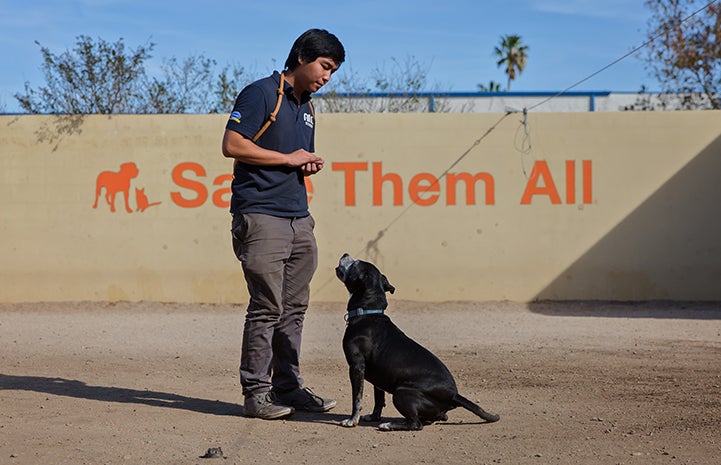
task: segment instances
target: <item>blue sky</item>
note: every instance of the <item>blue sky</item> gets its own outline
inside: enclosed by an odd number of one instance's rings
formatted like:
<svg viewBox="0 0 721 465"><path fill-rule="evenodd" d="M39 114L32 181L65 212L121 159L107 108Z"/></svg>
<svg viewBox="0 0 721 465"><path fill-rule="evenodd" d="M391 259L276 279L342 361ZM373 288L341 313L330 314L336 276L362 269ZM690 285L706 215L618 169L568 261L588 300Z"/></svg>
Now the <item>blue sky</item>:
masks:
<svg viewBox="0 0 721 465"><path fill-rule="evenodd" d="M311 27L325 28L336 34L345 45L347 57L343 70L367 79L374 69L392 68L392 60L404 61L410 58L429 68L428 87L450 91L476 91L479 83L487 84L491 80L505 84L505 74L496 66L492 51L502 34L518 34L529 48L527 68L512 85L512 91L559 91L580 80L625 54L645 41L648 13L643 0L432 0L301 1L273 0L268 1L104 0L0 0L0 109L9 112L20 111L13 94L23 91L25 81L35 88L44 83L40 68L42 61L37 41L57 54L73 47L77 36L86 35L113 43L121 37L130 49L152 42L156 44L149 68L160 64L163 58L203 55L222 64L237 64L260 76L282 66L292 43L299 34ZM640 59L632 56L573 90L637 91L644 84L651 90L658 88Z"/></svg>

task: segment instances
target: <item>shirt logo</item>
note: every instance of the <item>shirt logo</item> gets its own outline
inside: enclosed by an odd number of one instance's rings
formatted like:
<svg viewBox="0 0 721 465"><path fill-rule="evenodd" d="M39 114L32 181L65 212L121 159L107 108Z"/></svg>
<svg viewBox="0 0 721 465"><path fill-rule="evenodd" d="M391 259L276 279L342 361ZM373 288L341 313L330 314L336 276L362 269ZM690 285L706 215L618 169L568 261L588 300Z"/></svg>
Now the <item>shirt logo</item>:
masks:
<svg viewBox="0 0 721 465"><path fill-rule="evenodd" d="M314 126L314 116L308 113L304 113L303 118L306 125L307 126L311 128L315 127Z"/></svg>
<svg viewBox="0 0 721 465"><path fill-rule="evenodd" d="M230 120L236 122L236 123L240 123L240 121L241 115L239 111L233 111L230 115Z"/></svg>

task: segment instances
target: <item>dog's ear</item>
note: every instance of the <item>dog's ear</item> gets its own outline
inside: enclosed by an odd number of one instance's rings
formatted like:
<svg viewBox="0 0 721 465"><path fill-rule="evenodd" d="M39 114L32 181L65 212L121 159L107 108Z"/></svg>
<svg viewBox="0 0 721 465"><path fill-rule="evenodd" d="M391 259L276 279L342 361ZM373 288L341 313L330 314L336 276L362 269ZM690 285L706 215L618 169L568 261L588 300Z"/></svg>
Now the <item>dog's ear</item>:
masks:
<svg viewBox="0 0 721 465"><path fill-rule="evenodd" d="M392 294L394 293L395 289L389 282L386 276L385 275L381 275L383 290Z"/></svg>

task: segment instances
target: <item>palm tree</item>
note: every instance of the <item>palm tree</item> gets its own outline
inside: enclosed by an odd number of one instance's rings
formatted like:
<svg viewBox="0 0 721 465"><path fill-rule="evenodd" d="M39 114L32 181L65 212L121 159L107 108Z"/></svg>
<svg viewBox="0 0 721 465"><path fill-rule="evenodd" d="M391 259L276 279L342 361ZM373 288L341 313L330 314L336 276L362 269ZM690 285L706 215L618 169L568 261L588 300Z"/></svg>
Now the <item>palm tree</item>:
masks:
<svg viewBox="0 0 721 465"><path fill-rule="evenodd" d="M483 84L479 84L477 85L480 92L501 92L501 84L492 80L490 80L488 85Z"/></svg>
<svg viewBox="0 0 721 465"><path fill-rule="evenodd" d="M507 86L507 91L510 91L511 85L511 81L515 79L525 68L528 56L527 55L528 47L522 44L521 37L517 35L506 35L501 37L500 45L494 48L494 53L499 59L497 63L498 67L504 66L508 77Z"/></svg>

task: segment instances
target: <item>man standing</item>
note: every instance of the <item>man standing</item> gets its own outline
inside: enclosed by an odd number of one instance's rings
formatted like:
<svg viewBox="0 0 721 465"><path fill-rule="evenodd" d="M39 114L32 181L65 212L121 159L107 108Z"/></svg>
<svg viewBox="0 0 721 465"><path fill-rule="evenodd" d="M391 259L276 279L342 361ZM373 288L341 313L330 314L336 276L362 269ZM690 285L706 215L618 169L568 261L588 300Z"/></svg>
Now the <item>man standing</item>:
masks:
<svg viewBox="0 0 721 465"><path fill-rule="evenodd" d="M315 174L323 168L324 160L314 154L314 138L315 120L310 95L325 85L345 59L344 45L332 34L322 29L311 29L302 34L293 44L282 73L276 72L247 86L238 96L226 127L222 145L223 156L234 159L234 176L231 203L233 248L242 266L250 297L245 319L240 364L240 379L245 398L244 411L246 416L267 419L283 418L298 410L325 412L336 406L336 401L322 398L303 386L299 365L303 321L309 302L310 282L317 266L317 248L313 230L315 222L309 212L304 177Z"/></svg>

